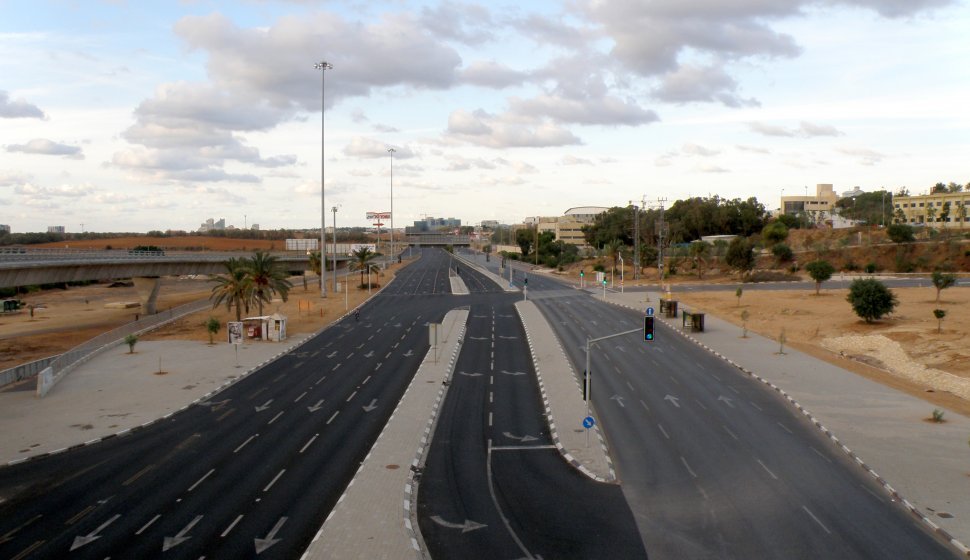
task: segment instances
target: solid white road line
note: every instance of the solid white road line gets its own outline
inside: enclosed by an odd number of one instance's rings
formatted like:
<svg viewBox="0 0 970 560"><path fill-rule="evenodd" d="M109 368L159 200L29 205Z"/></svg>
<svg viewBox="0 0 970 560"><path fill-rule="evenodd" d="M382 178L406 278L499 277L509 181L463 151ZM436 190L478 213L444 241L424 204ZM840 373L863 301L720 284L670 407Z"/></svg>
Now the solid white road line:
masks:
<svg viewBox="0 0 970 560"><path fill-rule="evenodd" d="M268 421L268 424L271 424L275 422L284 412L285 411L281 411L275 415L272 419Z"/></svg>
<svg viewBox="0 0 970 560"><path fill-rule="evenodd" d="M693 478L698 478L697 474L693 471L683 456L680 457L680 458L687 471L688 471Z"/></svg>
<svg viewBox="0 0 970 560"><path fill-rule="evenodd" d="M327 422L328 425L334 420L339 413L339 411L336 411L330 418Z"/></svg>
<svg viewBox="0 0 970 560"><path fill-rule="evenodd" d="M157 514L137 531L134 535L139 535L143 532L150 526L158 519L162 516L158 514Z"/></svg>
<svg viewBox="0 0 970 560"><path fill-rule="evenodd" d="M663 434L669 441L670 437L668 434L664 429L661 424L658 423L657 425L660 430Z"/></svg>
<svg viewBox="0 0 970 560"><path fill-rule="evenodd" d="M827 534L831 534L831 531L810 511L807 507L803 505L802 508Z"/></svg>
<svg viewBox="0 0 970 560"><path fill-rule="evenodd" d="M810 446L810 449L823 459L830 463L832 463L831 459L830 459L812 446Z"/></svg>
<svg viewBox="0 0 970 560"><path fill-rule="evenodd" d="M724 425L722 423L722 427L733 439L738 440L738 436L734 434L731 430Z"/></svg>

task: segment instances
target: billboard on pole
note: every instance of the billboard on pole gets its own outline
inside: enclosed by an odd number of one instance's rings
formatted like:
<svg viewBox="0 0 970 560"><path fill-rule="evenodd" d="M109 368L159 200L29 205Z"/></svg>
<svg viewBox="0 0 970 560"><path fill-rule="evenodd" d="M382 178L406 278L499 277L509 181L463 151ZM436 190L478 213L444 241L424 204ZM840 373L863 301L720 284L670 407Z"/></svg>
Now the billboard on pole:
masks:
<svg viewBox="0 0 970 560"><path fill-rule="evenodd" d="M391 218L391 212L366 212L366 220L386 220Z"/></svg>

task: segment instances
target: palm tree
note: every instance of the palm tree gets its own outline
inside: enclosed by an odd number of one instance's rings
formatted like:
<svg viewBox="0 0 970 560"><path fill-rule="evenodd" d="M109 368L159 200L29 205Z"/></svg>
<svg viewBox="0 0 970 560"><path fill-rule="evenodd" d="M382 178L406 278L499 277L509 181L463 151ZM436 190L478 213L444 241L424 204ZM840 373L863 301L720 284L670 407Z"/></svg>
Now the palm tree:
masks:
<svg viewBox="0 0 970 560"><path fill-rule="evenodd" d="M309 263L310 270L316 274L320 279L321 285L324 281L322 272L321 251L313 251L308 253ZM306 289L306 276L305 273L303 281L305 291Z"/></svg>
<svg viewBox="0 0 970 560"><path fill-rule="evenodd" d="M615 239L607 243L604 248L606 255L613 260L613 268L615 271L621 251L624 247L623 241Z"/></svg>
<svg viewBox="0 0 970 560"><path fill-rule="evenodd" d="M253 256L247 262L249 280L252 286L252 298L258 305L259 315L263 316L263 302L270 303L273 293L278 293L285 302L288 298L288 293L292 285L287 278L288 274L280 265L276 257L261 251L256 251Z"/></svg>
<svg viewBox="0 0 970 560"><path fill-rule="evenodd" d="M214 308L225 302L227 310L236 309L236 320L240 322L243 307L248 311L252 296L252 286L248 272L246 259L231 258L223 263L227 272L223 275L210 275L210 281L217 284L212 290L210 297Z"/></svg>
<svg viewBox="0 0 970 560"><path fill-rule="evenodd" d="M355 271L360 271L361 277L361 286L364 286L364 274L372 271L377 272L379 269L378 265L372 261L376 257L376 253L372 252L368 247L365 246L351 252L352 260L350 264L350 270Z"/></svg>

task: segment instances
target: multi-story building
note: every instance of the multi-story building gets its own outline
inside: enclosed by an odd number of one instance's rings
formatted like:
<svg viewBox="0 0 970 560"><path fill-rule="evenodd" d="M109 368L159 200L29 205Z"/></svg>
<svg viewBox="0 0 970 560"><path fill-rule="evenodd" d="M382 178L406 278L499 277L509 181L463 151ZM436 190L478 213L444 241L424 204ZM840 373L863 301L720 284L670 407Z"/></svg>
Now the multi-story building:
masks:
<svg viewBox="0 0 970 560"><path fill-rule="evenodd" d="M582 229L586 225L593 223L596 216L609 210L608 208L587 206L588 207L576 207L566 210L562 216L554 217L542 217L526 218L527 223L531 221L537 226L539 233L550 231L555 233L555 240L582 247L587 245Z"/></svg>
<svg viewBox="0 0 970 560"><path fill-rule="evenodd" d="M423 233L433 232L445 229L457 229L461 227L461 220L452 217L448 218L442 218L426 217L425 219L412 222L414 226L406 226L405 230L406 234Z"/></svg>
<svg viewBox="0 0 970 560"><path fill-rule="evenodd" d="M780 206L782 214L796 215L803 213L808 215L823 216L828 216L832 214L839 197L835 192L832 184L817 184L815 195L799 195L781 196L781 204Z"/></svg>
<svg viewBox="0 0 970 560"><path fill-rule="evenodd" d="M47 232L50 233L58 233L62 234L66 232L65 227L66 226L59 225L57 226L48 226L47 228Z"/></svg>
<svg viewBox="0 0 970 560"><path fill-rule="evenodd" d="M204 233L209 231L220 230L226 230L225 218L221 218L220 220L216 221L212 218L210 218L200 225L199 232Z"/></svg>
<svg viewBox="0 0 970 560"><path fill-rule="evenodd" d="M907 196L893 195L893 223L904 223L916 225L924 225L936 228L951 228L963 229L970 228L970 221L967 216L970 212L970 192L940 192L923 195Z"/></svg>

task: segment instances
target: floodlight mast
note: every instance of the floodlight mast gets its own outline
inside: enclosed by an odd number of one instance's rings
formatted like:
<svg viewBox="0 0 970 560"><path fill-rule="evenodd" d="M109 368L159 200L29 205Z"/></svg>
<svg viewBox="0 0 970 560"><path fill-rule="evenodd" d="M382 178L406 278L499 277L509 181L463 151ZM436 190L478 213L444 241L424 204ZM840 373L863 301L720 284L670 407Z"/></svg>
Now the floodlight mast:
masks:
<svg viewBox="0 0 970 560"><path fill-rule="evenodd" d="M326 245L325 230L326 205L325 200L325 150L324 143L325 135L324 131L325 101L325 71L334 68L331 63L325 61L321 61L314 64L314 68L321 71L321 221L320 244L319 244L321 256L320 260L321 266L320 276L321 294L321 298L326 298L327 294L325 278L325 249Z"/></svg>

